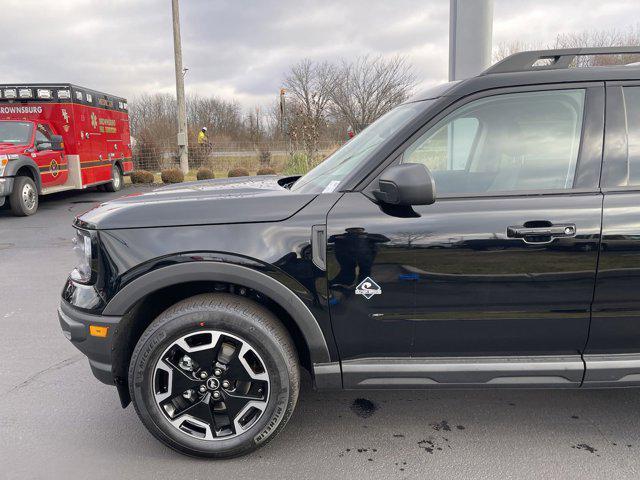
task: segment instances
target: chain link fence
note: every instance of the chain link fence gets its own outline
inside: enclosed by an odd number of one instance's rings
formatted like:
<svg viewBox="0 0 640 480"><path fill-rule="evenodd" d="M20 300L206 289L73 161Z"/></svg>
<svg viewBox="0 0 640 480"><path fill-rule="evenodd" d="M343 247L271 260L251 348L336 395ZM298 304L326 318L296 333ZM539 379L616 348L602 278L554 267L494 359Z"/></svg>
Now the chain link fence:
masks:
<svg viewBox="0 0 640 480"><path fill-rule="evenodd" d="M337 149L340 145L334 142L319 142L316 156L312 159L308 159L308 155L302 150L295 148L290 142L282 141L270 141L266 142L232 142L189 145L189 170L196 170L202 167L208 168L217 173L224 174L233 169L242 168L254 174L261 169L271 169L280 174L292 168L292 163L299 166L301 157L309 168L320 162ZM155 172L173 168L179 168L178 148L173 142L155 142L151 145L142 143L135 145L133 150L134 169Z"/></svg>

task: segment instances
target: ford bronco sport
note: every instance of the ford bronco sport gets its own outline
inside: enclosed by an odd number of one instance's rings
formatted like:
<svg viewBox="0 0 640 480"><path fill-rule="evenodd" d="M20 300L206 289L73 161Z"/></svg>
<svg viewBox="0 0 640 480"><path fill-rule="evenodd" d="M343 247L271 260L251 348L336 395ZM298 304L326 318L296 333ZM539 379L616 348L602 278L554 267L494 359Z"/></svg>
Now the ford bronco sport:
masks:
<svg viewBox="0 0 640 480"><path fill-rule="evenodd" d="M172 186L106 203L76 218L78 263L65 285L58 314L64 334L87 356L95 377L117 387L123 408L132 400L141 420L153 435L174 449L190 455L220 458L239 455L263 445L283 429L297 402L301 368L307 369L317 389L528 387L580 388L640 386L640 68L632 66L572 68L577 55L640 53L640 48L525 52L511 56L476 77L436 87L391 110L305 176L225 179Z"/></svg>

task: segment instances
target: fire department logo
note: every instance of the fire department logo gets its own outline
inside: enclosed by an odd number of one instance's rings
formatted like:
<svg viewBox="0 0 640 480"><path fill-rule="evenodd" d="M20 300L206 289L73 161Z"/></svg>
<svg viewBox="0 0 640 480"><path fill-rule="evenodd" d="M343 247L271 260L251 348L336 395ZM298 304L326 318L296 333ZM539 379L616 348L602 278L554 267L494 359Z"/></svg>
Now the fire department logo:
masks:
<svg viewBox="0 0 640 480"><path fill-rule="evenodd" d="M94 129L96 129L98 124L97 115L96 117L95 113L91 113L91 124Z"/></svg>
<svg viewBox="0 0 640 480"><path fill-rule="evenodd" d="M374 280L369 277L367 277L357 286L355 291L356 295L360 295L364 296L367 300L374 296L382 293L382 289Z"/></svg>
<svg viewBox="0 0 640 480"><path fill-rule="evenodd" d="M51 175L55 178L59 175L59 168L60 168L58 163L54 158L50 163L50 171Z"/></svg>

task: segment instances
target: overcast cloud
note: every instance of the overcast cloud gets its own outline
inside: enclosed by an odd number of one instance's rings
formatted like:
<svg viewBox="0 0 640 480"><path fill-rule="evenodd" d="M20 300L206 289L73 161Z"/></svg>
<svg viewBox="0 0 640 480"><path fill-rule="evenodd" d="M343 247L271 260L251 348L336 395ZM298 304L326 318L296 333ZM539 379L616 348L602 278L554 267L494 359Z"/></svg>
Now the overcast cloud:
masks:
<svg viewBox="0 0 640 480"><path fill-rule="evenodd" d="M246 107L271 101L275 96L288 66L303 58L334 60L364 54L405 55L414 66L416 75L424 87L447 80L449 0L319 0L315 1L295 0L261 1L237 0L181 0L181 13L184 65L190 69L186 77L187 91L238 100ZM54 1L2 0L3 47L0 51L0 83L27 82L70 82L130 98L140 93L174 92L173 50L170 0L60 0ZM545 43L552 41L558 33L578 32L587 29L629 28L640 19L640 2L636 0L566 0L495 0L493 44L514 40Z"/></svg>

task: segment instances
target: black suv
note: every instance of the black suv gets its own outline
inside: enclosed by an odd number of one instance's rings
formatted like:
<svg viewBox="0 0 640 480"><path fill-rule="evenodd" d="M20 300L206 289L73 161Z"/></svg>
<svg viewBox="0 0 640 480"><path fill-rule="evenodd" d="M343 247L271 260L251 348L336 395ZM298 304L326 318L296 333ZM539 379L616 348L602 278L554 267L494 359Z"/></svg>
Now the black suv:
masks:
<svg viewBox="0 0 640 480"><path fill-rule="evenodd" d="M474 78L434 88L391 110L305 176L224 179L173 186L108 202L75 219L79 263L65 285L58 314L65 335L87 356L95 377L117 387L123 407L132 401L144 425L162 442L190 456L229 457L248 452L272 439L284 426L297 403L301 367L309 372L317 389L528 387L590 388L640 386L640 67L569 68L579 55L640 52L640 48L525 52L511 56Z"/></svg>

